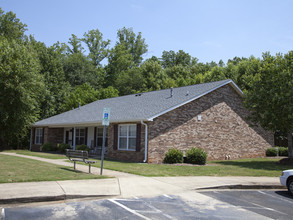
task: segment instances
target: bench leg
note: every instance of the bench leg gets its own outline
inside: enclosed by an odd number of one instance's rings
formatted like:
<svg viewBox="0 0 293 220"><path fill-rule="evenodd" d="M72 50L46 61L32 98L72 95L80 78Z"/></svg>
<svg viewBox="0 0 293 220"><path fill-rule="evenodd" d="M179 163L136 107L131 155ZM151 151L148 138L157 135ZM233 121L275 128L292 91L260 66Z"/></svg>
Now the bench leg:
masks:
<svg viewBox="0 0 293 220"><path fill-rule="evenodd" d="M89 173L91 173L91 163L89 163Z"/></svg>
<svg viewBox="0 0 293 220"><path fill-rule="evenodd" d="M74 160L74 170L76 170L76 162Z"/></svg>

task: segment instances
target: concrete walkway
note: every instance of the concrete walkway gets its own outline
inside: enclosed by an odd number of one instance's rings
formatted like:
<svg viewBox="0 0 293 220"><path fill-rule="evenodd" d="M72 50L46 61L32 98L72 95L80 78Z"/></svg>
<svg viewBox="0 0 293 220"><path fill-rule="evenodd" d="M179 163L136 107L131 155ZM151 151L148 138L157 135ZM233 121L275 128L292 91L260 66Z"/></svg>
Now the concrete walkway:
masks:
<svg viewBox="0 0 293 220"><path fill-rule="evenodd" d="M134 197L147 197L168 194L186 193L205 188L224 188L261 189L265 188L276 189L284 189L279 182L279 178L275 177L215 177L203 176L181 177L145 177L114 171L104 169L102 174L115 177L116 178L104 179L82 180L52 181L40 182L10 183L0 184L0 204L28 202L50 201L90 197L121 197L125 198ZM10 155L28 158L65 166L73 167L73 164L62 160L55 160L10 153L2 153L0 154ZM88 172L88 166L77 164L77 169L84 172ZM92 174L100 174L100 169L92 166Z"/></svg>

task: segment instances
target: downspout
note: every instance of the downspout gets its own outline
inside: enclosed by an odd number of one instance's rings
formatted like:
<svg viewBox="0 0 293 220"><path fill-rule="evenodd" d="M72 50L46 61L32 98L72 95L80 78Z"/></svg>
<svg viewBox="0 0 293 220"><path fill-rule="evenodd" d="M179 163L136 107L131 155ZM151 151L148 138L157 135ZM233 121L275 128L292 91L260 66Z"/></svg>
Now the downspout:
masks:
<svg viewBox="0 0 293 220"><path fill-rule="evenodd" d="M31 128L30 139L30 147L29 149L31 152L32 148L32 138L33 128Z"/></svg>
<svg viewBox="0 0 293 220"><path fill-rule="evenodd" d="M145 154L143 162L145 162L143 163L147 162L147 158L148 146L148 125L141 120L141 125L142 123L145 127Z"/></svg>

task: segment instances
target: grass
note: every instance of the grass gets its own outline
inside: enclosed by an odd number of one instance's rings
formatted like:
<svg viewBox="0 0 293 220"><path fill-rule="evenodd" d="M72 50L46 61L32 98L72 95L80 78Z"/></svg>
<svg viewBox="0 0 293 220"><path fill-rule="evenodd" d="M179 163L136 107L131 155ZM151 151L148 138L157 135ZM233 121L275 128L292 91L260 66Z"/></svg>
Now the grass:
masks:
<svg viewBox="0 0 293 220"><path fill-rule="evenodd" d="M63 166L60 166L35 160L13 156L4 155L0 155L0 183L24 182L41 181L50 181L71 180L90 179L94 179L105 178L104 176L100 176L91 174L84 173L79 171L75 171L71 168Z"/></svg>
<svg viewBox="0 0 293 220"><path fill-rule="evenodd" d="M261 176L276 177L280 176L282 171L286 169L292 169L292 167L278 164L279 159L267 158L255 158L253 159L243 159L227 161L209 161L207 165L201 166L180 165L162 164L151 164L133 163L129 163L113 161L104 160L104 168L119 171L140 175L145 176ZM97 163L94 166L100 167L100 163Z"/></svg>
<svg viewBox="0 0 293 220"><path fill-rule="evenodd" d="M24 155L33 156L44 158L51 159L67 159L67 157L66 156L62 154L46 153L38 152L34 152L27 150L8 150L3 152L12 153L20 154Z"/></svg>
<svg viewBox="0 0 293 220"><path fill-rule="evenodd" d="M292 169L292 166L287 166L278 164L279 158L254 158L252 159L244 159L225 161L208 161L207 165L203 166L178 165L160 164L131 163L126 162L122 162L107 160L104 161L104 168L107 169L140 175L145 176L261 176L276 177L280 176L282 171L286 169ZM52 154L46 153L33 152L21 150L17 150L15 151L6 151L9 152L15 152L15 153L41 157L52 159L66 159L65 155ZM100 167L100 161L97 162L99 163L93 164L93 166Z"/></svg>

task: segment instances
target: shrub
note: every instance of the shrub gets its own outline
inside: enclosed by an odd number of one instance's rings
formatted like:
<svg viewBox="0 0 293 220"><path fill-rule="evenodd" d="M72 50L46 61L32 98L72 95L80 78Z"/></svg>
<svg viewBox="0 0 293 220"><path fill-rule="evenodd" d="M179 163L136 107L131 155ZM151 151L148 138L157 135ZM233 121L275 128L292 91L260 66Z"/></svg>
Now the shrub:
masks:
<svg viewBox="0 0 293 220"><path fill-rule="evenodd" d="M170 163L168 164L177 163L183 163L183 152L177 149L173 148L169 149L167 153L166 152L165 157L163 161L165 163Z"/></svg>
<svg viewBox="0 0 293 220"><path fill-rule="evenodd" d="M87 145L83 144L81 145L76 145L76 150L89 151L89 147Z"/></svg>
<svg viewBox="0 0 293 220"><path fill-rule="evenodd" d="M65 153L66 151L66 149L70 149L70 145L65 143L61 143L57 145L59 153L60 152L61 153Z"/></svg>
<svg viewBox="0 0 293 220"><path fill-rule="evenodd" d="M266 156L271 157L277 156L278 154L278 150L276 148L272 147L270 149L269 147L266 151Z"/></svg>
<svg viewBox="0 0 293 220"><path fill-rule="evenodd" d="M288 148L284 147L278 147L279 155L280 156L288 156Z"/></svg>
<svg viewBox="0 0 293 220"><path fill-rule="evenodd" d="M196 148L192 147L192 148L186 151L186 159L187 163L203 165L206 164L207 154L205 151L200 148Z"/></svg>
<svg viewBox="0 0 293 220"><path fill-rule="evenodd" d="M53 143L48 142L48 143L43 144L41 148L43 152L44 151L57 151L57 147L52 144Z"/></svg>

